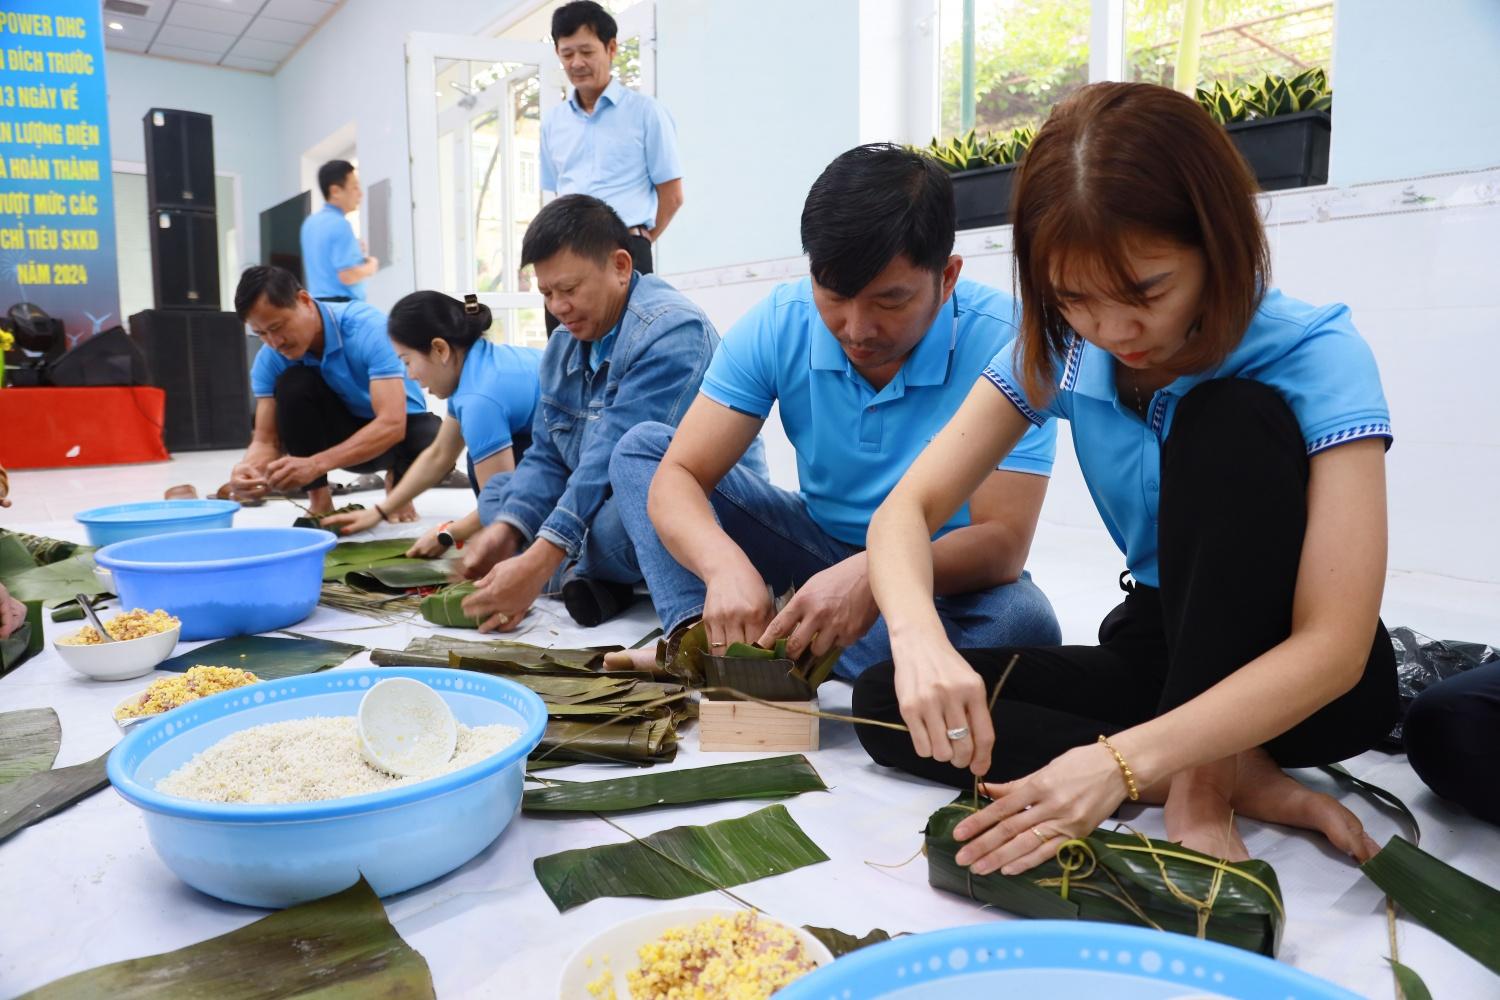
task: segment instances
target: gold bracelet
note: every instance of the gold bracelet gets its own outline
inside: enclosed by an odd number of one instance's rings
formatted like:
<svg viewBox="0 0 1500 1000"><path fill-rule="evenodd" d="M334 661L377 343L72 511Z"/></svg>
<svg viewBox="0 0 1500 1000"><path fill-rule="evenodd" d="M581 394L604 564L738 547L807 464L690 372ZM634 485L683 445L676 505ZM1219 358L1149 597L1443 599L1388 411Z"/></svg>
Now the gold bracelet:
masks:
<svg viewBox="0 0 1500 1000"><path fill-rule="evenodd" d="M1128 765L1122 755L1115 749L1106 736L1100 734L1098 738L1098 743L1103 745L1115 758L1127 788L1128 796L1131 801L1139 801L1139 792L1132 769Z"/></svg>

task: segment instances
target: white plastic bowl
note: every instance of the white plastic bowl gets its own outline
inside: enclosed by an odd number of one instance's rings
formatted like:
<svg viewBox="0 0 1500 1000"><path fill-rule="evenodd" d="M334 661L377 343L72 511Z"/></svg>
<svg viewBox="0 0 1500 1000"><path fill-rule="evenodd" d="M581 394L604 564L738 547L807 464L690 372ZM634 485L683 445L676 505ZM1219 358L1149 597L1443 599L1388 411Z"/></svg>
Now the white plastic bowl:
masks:
<svg viewBox="0 0 1500 1000"><path fill-rule="evenodd" d="M111 681L135 678L148 673L171 655L177 643L181 629L180 624L166 631L127 640L87 645L71 645L54 641L53 646L69 667L79 674L96 680Z"/></svg>
<svg viewBox="0 0 1500 1000"><path fill-rule="evenodd" d="M376 682L361 699L357 713L358 733L363 757L372 767L398 777L432 773L452 759L456 747L457 725L451 709L435 690L422 682L407 677L394 677Z"/></svg>

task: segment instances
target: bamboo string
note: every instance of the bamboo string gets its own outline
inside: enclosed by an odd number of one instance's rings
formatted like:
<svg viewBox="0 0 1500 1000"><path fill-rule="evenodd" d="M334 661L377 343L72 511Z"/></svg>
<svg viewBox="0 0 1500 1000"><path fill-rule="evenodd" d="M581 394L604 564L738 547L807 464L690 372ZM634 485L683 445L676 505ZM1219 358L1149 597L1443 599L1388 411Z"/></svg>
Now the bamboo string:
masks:
<svg viewBox="0 0 1500 1000"><path fill-rule="evenodd" d="M1396 1000L1407 1000L1395 966L1400 961L1397 934L1397 916L1395 902L1388 894L1385 899L1390 960L1394 986L1394 993Z"/></svg>

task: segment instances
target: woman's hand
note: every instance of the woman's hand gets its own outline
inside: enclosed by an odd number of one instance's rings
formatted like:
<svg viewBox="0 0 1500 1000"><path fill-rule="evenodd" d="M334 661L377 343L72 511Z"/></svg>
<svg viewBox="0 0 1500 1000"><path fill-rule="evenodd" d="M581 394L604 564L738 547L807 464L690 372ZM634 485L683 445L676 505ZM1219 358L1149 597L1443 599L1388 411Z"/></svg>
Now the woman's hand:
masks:
<svg viewBox="0 0 1500 1000"><path fill-rule="evenodd" d="M434 527L425 532L404 554L409 558L433 559L442 557L447 551L448 547L438 540L439 527Z"/></svg>
<svg viewBox="0 0 1500 1000"><path fill-rule="evenodd" d="M323 527L333 529L342 535L351 535L370 530L384 521L380 512L370 509L327 516L320 522Z"/></svg>
<svg viewBox="0 0 1500 1000"><path fill-rule="evenodd" d="M1070 749L1039 770L1014 782L979 785L982 792L996 801L963 821L953 831L957 840L967 841L956 856L958 863L970 867L975 875L986 875L998 870L1007 875L1019 874L1054 856L1063 841L1090 834L1126 799L1127 789L1115 759L1105 747L1096 744Z"/></svg>
<svg viewBox="0 0 1500 1000"><path fill-rule="evenodd" d="M952 763L957 768L967 768L980 777L988 773L995 738L983 679L956 651L940 631L930 638L893 645L895 684L901 715L910 731L915 751L921 756ZM948 733L965 730L961 738L951 740Z"/></svg>

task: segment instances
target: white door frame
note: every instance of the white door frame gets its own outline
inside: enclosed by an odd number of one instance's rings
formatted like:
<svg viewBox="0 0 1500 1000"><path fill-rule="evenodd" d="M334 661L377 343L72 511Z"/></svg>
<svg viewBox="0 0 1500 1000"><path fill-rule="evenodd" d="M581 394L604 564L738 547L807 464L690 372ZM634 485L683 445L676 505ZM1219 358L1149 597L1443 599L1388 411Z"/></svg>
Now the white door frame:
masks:
<svg viewBox="0 0 1500 1000"><path fill-rule="evenodd" d="M563 85L562 70L552 50L543 43L436 33L411 33L407 40L407 65L408 127L415 279L418 288L441 289L460 296L470 289L444 289L442 233L437 153L440 124L434 99L438 59L517 63L536 66L540 77L541 111L544 115L559 103ZM480 299L492 308L542 308L542 296L536 292L484 293ZM487 89L484 101L507 100L509 90L502 81ZM463 129L462 157L469 155L468 128ZM458 190L454 208L460 200L467 204L468 192ZM473 221L466 219L462 239L468 243L467 227ZM473 109L463 109L463 119L466 123ZM443 121L447 125L451 112L444 112Z"/></svg>

